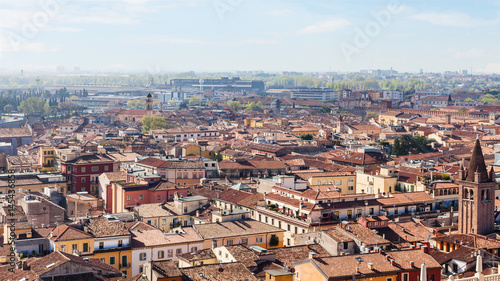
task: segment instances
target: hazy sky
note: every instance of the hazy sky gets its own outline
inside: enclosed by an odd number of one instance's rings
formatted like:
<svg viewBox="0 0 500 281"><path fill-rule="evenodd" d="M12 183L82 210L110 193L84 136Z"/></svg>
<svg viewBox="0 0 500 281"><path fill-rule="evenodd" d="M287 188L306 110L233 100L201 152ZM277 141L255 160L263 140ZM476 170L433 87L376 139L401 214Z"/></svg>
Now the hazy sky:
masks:
<svg viewBox="0 0 500 281"><path fill-rule="evenodd" d="M168 72L175 71L224 71L247 70L280 71L357 71L361 69L395 69L401 71L418 72L421 68L427 71L471 69L475 72L500 72L500 0L467 1L423 0L408 1L348 0L343 1L289 0L109 0L0 0L0 69L53 69L57 66L65 66L68 71L76 66L84 70Z"/></svg>

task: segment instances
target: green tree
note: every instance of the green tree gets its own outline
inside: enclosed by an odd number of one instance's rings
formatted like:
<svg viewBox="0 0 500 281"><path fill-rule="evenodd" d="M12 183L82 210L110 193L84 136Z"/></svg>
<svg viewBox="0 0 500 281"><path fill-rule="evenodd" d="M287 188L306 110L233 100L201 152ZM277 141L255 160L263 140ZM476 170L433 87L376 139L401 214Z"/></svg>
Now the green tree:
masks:
<svg viewBox="0 0 500 281"><path fill-rule="evenodd" d="M13 111L14 109L14 107L10 104L8 104L3 107L4 112L9 113Z"/></svg>
<svg viewBox="0 0 500 281"><path fill-rule="evenodd" d="M365 120L369 120L373 118L374 119L378 118L377 117L377 114L374 112L367 112L366 117L365 115Z"/></svg>
<svg viewBox="0 0 500 281"><path fill-rule="evenodd" d="M50 113L50 107L47 102L43 99L39 97L31 97L24 100L22 101L18 108L18 110L28 115L41 114L41 115Z"/></svg>
<svg viewBox="0 0 500 281"><path fill-rule="evenodd" d="M263 105L262 101L258 101L256 104L257 107L260 108L264 107L264 103Z"/></svg>
<svg viewBox="0 0 500 281"><path fill-rule="evenodd" d="M432 141L425 138L421 136L415 136L413 137L409 135L404 135L395 139L393 147L392 154L398 156L413 154L419 154L432 152L437 151L431 147L430 144Z"/></svg>
<svg viewBox="0 0 500 281"><path fill-rule="evenodd" d="M238 101L230 101L228 104L230 110L234 112L239 112L242 108L242 106L240 102Z"/></svg>
<svg viewBox="0 0 500 281"><path fill-rule="evenodd" d="M143 133L147 133L151 130L163 129L167 127L167 123L165 118L163 117L144 116L141 121L142 121L142 131Z"/></svg>
<svg viewBox="0 0 500 281"><path fill-rule="evenodd" d="M189 104L192 105L200 105L202 100L201 97L197 96L193 96L189 101Z"/></svg>
<svg viewBox="0 0 500 281"><path fill-rule="evenodd" d="M331 112L331 108L328 106L327 105L323 105L318 111L320 113L329 113Z"/></svg>
<svg viewBox="0 0 500 281"><path fill-rule="evenodd" d="M460 108L462 109L458 110L458 113L461 114L466 114L468 112L466 108Z"/></svg>
<svg viewBox="0 0 500 281"><path fill-rule="evenodd" d="M133 100L129 100L127 103L127 107L134 109L146 109L146 101L141 99L137 99Z"/></svg>
<svg viewBox="0 0 500 281"><path fill-rule="evenodd" d="M314 137L310 134L301 134L300 137L302 140L312 140L313 138Z"/></svg>
<svg viewBox="0 0 500 281"><path fill-rule="evenodd" d="M392 155L394 155L398 156L402 154L401 151L401 147L399 139L400 138L396 138L394 141L394 142L392 150Z"/></svg>

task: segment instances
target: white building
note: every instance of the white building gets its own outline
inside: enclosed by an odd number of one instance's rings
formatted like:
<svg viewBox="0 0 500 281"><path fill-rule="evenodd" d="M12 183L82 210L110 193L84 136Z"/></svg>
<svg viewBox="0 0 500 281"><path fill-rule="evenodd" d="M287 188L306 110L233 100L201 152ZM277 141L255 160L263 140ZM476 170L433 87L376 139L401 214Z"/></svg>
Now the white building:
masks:
<svg viewBox="0 0 500 281"><path fill-rule="evenodd" d="M155 261L172 260L177 261L178 259L177 254L192 252L203 249L203 240L197 232L191 227L178 228L174 233L165 233L159 229L152 227L148 229L133 229L130 231L132 235L132 277L142 272L143 264L151 260Z"/></svg>

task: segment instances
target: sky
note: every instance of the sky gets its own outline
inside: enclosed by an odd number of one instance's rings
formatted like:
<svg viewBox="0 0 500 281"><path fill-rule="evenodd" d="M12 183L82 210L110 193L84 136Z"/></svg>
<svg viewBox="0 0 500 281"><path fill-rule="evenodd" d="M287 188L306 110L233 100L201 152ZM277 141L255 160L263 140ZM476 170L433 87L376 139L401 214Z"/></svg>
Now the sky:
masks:
<svg viewBox="0 0 500 281"><path fill-rule="evenodd" d="M133 71L156 73L191 71L247 71L354 72L364 69L393 69L403 72L437 72L465 69L474 73L500 73L500 0L407 0L323 0L82 0L0 0L0 70L26 71L31 72L55 70L59 65L72 72L75 67L87 71L128 72Z"/></svg>

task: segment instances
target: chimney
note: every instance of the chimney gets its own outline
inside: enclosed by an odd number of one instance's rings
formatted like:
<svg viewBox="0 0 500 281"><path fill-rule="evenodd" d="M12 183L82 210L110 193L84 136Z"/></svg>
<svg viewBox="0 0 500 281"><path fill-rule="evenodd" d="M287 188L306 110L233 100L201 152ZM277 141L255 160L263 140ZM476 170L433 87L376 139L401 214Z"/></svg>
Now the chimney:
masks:
<svg viewBox="0 0 500 281"><path fill-rule="evenodd" d="M393 265L395 265L395 260L393 259L390 260L391 265L395 266Z"/></svg>
<svg viewBox="0 0 500 281"><path fill-rule="evenodd" d="M421 248L423 252L428 254L429 252L428 248L429 249L427 246L422 246Z"/></svg>
<svg viewBox="0 0 500 281"><path fill-rule="evenodd" d="M199 217L200 213L199 210L196 210L196 217Z"/></svg>
<svg viewBox="0 0 500 281"><path fill-rule="evenodd" d="M316 254L315 252L309 252L309 259L313 259Z"/></svg>
<svg viewBox="0 0 500 281"><path fill-rule="evenodd" d="M410 267L412 267L412 269L415 265L414 261L410 261Z"/></svg>
<svg viewBox="0 0 500 281"><path fill-rule="evenodd" d="M373 263L368 263L368 268L371 270L375 269L374 268Z"/></svg>
<svg viewBox="0 0 500 281"><path fill-rule="evenodd" d="M356 273L360 273L360 268L358 267L356 267Z"/></svg>

